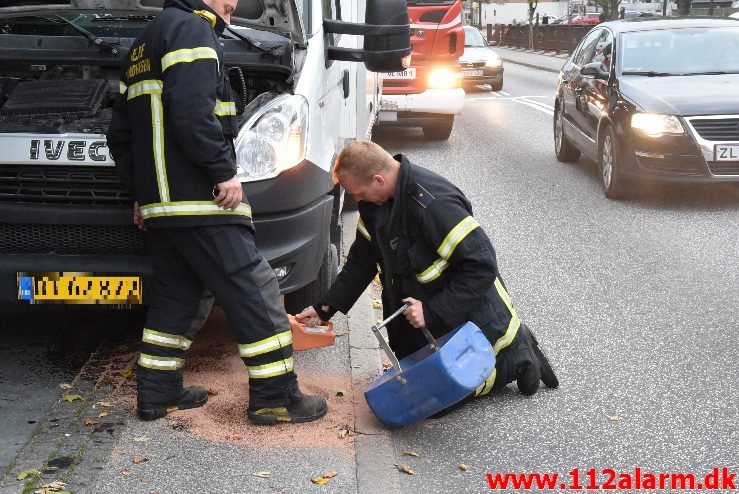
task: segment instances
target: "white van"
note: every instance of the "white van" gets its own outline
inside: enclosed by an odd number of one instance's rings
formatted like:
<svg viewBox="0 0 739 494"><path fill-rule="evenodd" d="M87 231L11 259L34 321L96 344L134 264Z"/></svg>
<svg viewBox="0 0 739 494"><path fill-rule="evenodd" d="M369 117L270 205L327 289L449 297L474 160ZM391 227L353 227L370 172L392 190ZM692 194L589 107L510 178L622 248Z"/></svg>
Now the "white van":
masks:
<svg viewBox="0 0 739 494"><path fill-rule="evenodd" d="M132 200L117 179L104 137L118 90L118 72L133 40L162 6L163 0L6 0L0 3L0 196L0 302L70 303L78 286L93 286L86 298L72 303L145 303L147 280L151 273L143 234L132 223ZM257 244L277 274L288 311L300 310L320 296L334 279L339 258L341 191L330 179L336 154L347 141L368 138L379 107L380 81L377 73L403 69L402 59L410 53L406 0L353 0L241 0L223 39L226 69L234 91L241 128L236 144L238 173L253 210ZM129 298L113 301L95 287L120 279L128 280ZM62 294L47 290L58 279L72 280Z"/></svg>

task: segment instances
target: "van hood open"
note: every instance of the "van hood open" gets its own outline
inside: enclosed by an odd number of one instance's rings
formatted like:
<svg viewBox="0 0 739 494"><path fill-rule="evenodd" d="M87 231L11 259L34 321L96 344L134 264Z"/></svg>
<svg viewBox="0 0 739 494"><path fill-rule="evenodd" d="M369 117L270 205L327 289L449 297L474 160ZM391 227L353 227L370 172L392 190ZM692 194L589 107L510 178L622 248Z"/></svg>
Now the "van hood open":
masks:
<svg viewBox="0 0 739 494"><path fill-rule="evenodd" d="M232 16L232 25L248 27L291 35L292 40L302 45L305 40L302 24L295 0L244 0L239 3L235 12ZM0 15L27 12L46 12L53 11L60 12L78 10L101 10L128 11L138 13L156 13L161 10L164 0L3 0L0 4Z"/></svg>

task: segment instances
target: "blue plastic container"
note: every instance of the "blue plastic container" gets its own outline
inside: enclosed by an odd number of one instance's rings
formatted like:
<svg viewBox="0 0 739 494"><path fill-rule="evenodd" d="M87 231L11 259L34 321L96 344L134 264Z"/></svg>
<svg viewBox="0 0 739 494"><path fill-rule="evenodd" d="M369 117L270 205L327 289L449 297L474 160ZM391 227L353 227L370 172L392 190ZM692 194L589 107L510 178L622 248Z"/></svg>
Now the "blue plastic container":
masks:
<svg viewBox="0 0 739 494"><path fill-rule="evenodd" d="M364 393L370 409L383 424L393 427L403 427L428 417L460 401L479 387L495 368L495 358L492 346L479 328L473 323L467 322L452 332L398 362L383 339L380 343L395 365L367 387ZM381 338L377 330L402 311L398 311L379 326L373 326L373 332ZM428 338L434 339L424 330Z"/></svg>

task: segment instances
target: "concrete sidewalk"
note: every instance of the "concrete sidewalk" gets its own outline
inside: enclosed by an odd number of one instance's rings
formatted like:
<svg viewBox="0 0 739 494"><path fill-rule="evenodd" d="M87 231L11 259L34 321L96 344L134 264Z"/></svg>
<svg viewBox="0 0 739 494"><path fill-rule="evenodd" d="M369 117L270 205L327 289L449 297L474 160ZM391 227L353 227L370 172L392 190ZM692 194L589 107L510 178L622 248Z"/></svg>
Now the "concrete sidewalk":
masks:
<svg viewBox="0 0 739 494"><path fill-rule="evenodd" d="M530 51L522 49L514 48L493 46L493 48L501 57L506 62L512 63L551 72L558 73L568 58L570 54L559 54L555 52L535 51Z"/></svg>

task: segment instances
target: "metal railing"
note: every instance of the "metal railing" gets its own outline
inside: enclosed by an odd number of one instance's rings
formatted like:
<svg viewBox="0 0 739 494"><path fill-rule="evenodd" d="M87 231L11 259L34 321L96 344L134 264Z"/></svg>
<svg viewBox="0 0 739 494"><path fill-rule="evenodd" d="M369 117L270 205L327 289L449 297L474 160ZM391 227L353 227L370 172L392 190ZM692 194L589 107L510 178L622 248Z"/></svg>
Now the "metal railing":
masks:
<svg viewBox="0 0 739 494"><path fill-rule="evenodd" d="M594 25L539 25L533 27L533 46L534 50L550 51L571 53L581 40ZM523 25L497 24L493 26L489 24L487 31L488 42L501 46L529 49L529 25Z"/></svg>

